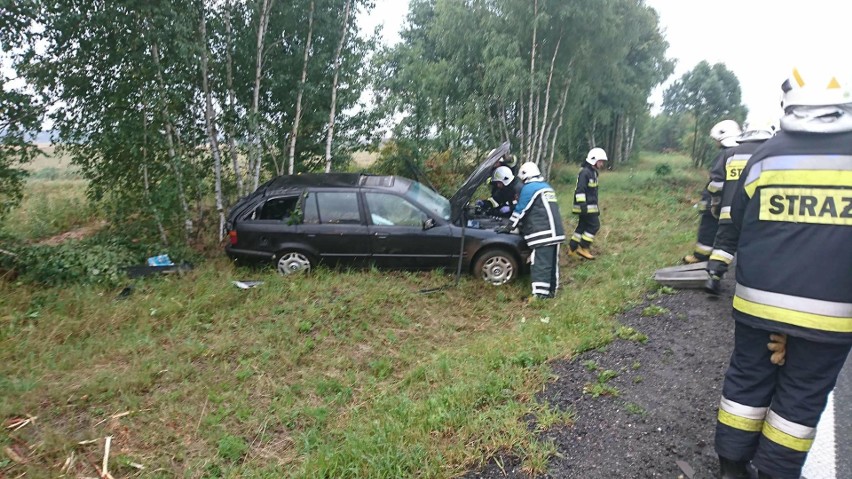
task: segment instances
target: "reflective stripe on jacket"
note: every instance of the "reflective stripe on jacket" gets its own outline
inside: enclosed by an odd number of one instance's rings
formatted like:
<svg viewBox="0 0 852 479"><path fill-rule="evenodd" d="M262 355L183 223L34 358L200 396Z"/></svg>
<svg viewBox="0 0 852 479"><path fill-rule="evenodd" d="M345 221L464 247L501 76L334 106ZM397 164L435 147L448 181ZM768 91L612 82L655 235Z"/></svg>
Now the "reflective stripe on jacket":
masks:
<svg viewBox="0 0 852 479"><path fill-rule="evenodd" d="M738 284L734 300L734 318L753 327L786 333L814 341L847 344L852 343L852 133L818 134L780 132L752 155L736 186L730 211L734 234L719 249L738 256L736 276Z"/></svg>
<svg viewBox="0 0 852 479"><path fill-rule="evenodd" d="M533 248L561 243L565 241L565 236L555 192L545 181L531 181L523 186L518 202L510 219L511 228L519 227L529 247Z"/></svg>
<svg viewBox="0 0 852 479"><path fill-rule="evenodd" d="M578 175L577 184L575 190L572 212L575 214L600 214L598 202L598 172L589 163L584 163Z"/></svg>

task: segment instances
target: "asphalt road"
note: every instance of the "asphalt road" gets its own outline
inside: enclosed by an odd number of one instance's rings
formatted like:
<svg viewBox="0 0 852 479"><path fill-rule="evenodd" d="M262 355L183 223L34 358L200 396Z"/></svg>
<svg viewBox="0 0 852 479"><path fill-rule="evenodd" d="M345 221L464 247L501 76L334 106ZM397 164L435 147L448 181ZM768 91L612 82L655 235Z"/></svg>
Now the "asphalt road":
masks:
<svg viewBox="0 0 852 479"><path fill-rule="evenodd" d="M847 358L846 363L839 377L837 384L826 409L817 428L817 435L803 470L803 477L807 479L847 479L852 478L852 359Z"/></svg>

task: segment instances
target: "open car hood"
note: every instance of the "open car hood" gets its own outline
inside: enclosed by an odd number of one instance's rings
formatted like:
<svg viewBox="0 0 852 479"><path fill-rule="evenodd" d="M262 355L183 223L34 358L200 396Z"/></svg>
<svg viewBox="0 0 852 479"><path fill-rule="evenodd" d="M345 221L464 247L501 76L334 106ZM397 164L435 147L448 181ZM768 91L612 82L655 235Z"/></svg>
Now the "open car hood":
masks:
<svg viewBox="0 0 852 479"><path fill-rule="evenodd" d="M510 152L510 142L505 142L490 152L486 157L468 177L455 194L450 198L451 208L451 219L453 223L458 221L464 209L468 204L477 188L492 174L494 165L506 154Z"/></svg>

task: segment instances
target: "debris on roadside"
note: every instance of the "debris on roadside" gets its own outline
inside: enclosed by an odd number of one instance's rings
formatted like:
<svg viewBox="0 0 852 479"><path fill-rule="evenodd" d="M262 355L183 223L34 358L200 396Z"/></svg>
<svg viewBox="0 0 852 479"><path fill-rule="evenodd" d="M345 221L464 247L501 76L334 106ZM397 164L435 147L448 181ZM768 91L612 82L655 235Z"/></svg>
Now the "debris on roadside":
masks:
<svg viewBox="0 0 852 479"><path fill-rule="evenodd" d="M241 289L250 289L261 285L265 282L261 281L245 281L235 280L231 282L236 286Z"/></svg>
<svg viewBox="0 0 852 479"><path fill-rule="evenodd" d="M706 270L707 262L701 262L692 264L669 267L656 270L654 274L654 280L665 286L681 289L699 289L703 288L709 276Z"/></svg>

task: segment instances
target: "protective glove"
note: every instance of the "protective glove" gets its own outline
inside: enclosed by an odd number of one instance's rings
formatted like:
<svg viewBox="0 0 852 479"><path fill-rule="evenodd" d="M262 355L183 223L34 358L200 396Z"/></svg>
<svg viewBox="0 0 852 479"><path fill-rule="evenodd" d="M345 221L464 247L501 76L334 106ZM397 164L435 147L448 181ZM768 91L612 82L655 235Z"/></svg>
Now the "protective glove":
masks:
<svg viewBox="0 0 852 479"><path fill-rule="evenodd" d="M499 212L502 214L507 214L511 211L511 207L507 205L505 205L499 209Z"/></svg>
<svg viewBox="0 0 852 479"><path fill-rule="evenodd" d="M504 225L506 226L499 226L493 230L497 233L506 234L511 233L511 232L513 228L509 225Z"/></svg>
<svg viewBox="0 0 852 479"><path fill-rule="evenodd" d="M770 341L767 345L768 349L774 353L770 356L770 361L777 366L782 366L785 364L785 360L787 336L786 334L770 334Z"/></svg>
<svg viewBox="0 0 852 479"><path fill-rule="evenodd" d="M486 208L486 202L487 201L479 199L481 200L476 200L475 204L476 208L481 210Z"/></svg>
<svg viewBox="0 0 852 479"><path fill-rule="evenodd" d="M714 295L719 295L721 290L721 280L723 276L723 273L712 269L707 269L708 276L710 277L706 280L704 288L707 293Z"/></svg>

